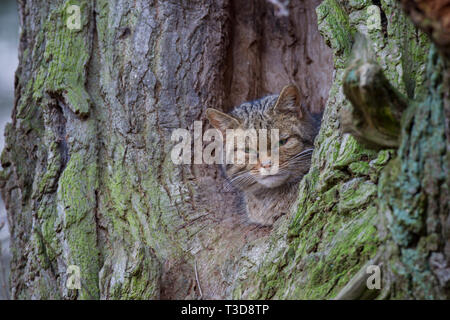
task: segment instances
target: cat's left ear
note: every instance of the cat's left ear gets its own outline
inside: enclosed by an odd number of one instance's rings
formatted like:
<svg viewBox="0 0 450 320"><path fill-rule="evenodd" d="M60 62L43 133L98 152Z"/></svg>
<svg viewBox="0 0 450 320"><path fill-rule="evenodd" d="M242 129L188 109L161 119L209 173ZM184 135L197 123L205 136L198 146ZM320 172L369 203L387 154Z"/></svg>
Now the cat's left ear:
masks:
<svg viewBox="0 0 450 320"><path fill-rule="evenodd" d="M305 115L305 111L302 106L302 96L297 86L293 85L286 85L282 90L279 96L274 108L275 112L287 113L291 113L297 115L298 119L302 119Z"/></svg>

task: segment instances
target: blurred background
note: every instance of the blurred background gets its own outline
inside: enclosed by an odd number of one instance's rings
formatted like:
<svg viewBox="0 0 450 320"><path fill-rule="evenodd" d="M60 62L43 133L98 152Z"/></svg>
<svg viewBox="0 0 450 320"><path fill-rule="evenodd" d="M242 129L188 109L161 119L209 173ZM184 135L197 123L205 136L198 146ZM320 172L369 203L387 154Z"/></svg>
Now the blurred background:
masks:
<svg viewBox="0 0 450 320"><path fill-rule="evenodd" d="M7 122L10 122L14 98L14 74L18 64L19 20L18 22L17 4L15 0L1 0L0 3L0 149L3 150L4 144L4 129ZM9 232L3 199L0 199L0 299L9 299L9 293L8 282L10 257L9 246Z"/></svg>

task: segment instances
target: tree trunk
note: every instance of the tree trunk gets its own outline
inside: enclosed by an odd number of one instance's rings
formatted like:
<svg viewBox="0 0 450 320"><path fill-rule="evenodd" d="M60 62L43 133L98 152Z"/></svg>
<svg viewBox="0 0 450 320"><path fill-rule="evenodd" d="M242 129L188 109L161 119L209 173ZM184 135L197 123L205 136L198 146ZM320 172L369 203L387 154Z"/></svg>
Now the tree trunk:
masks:
<svg viewBox="0 0 450 320"><path fill-rule="evenodd" d="M6 129L6 147L2 155L1 189L7 208L12 241L11 285L13 298L94 299L276 298L281 299L322 298L449 298L450 269L448 204L449 106L449 74L444 45L440 44L442 55L429 45L428 37L414 27L394 0L368 1L291 1L288 17L277 17L270 2L241 0L193 1L51 1L39 3L19 0L21 24L20 63L16 76L16 98L12 123ZM307 98L305 102L314 113L325 109L310 171L300 184L297 205L290 214L279 219L271 229L252 226L239 209L242 200L240 192L224 188L224 179L216 165L174 165L170 158L172 130L179 128L193 130L193 121L203 121L206 107L228 111L236 104L278 91L289 82L296 83ZM344 96L345 68L357 29L366 35L387 83L407 100L398 140L398 149L374 151L363 139L342 133L341 122L358 129L354 121L367 121ZM383 279L381 291L365 289L365 268L371 264L380 265ZM81 4L81 29L67 28L68 7ZM68 266L81 268L81 290L67 288Z"/></svg>

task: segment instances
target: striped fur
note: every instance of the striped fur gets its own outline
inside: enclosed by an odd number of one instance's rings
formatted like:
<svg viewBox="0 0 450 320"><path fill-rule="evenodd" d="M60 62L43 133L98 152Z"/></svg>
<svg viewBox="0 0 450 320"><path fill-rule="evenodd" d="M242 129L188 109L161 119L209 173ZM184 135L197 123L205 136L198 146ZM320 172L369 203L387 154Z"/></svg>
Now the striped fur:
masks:
<svg viewBox="0 0 450 320"><path fill-rule="evenodd" d="M227 180L230 185L239 189L245 194L246 208L250 222L271 226L278 217L288 212L297 195L298 183L309 170L311 156L314 144L314 139L317 134L320 125L302 105L301 96L297 88L291 85L284 88L280 95L272 95L253 101L244 103L236 107L227 115L216 110L208 109L207 116L212 125L224 132L224 128L233 129L268 129L278 129L280 134L279 159L279 172L273 175L265 176L261 174L272 160L271 155L266 159L260 159L258 153L258 163L241 165L229 164L224 167ZM250 150L249 152L257 152L260 150ZM268 140L271 144L269 132Z"/></svg>

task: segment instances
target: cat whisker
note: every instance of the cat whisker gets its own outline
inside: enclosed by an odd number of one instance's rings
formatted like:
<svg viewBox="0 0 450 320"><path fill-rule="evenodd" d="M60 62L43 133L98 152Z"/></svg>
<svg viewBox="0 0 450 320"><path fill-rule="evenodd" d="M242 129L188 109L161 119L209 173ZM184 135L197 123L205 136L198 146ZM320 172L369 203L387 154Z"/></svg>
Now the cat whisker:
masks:
<svg viewBox="0 0 450 320"><path fill-rule="evenodd" d="M235 175L230 178L229 179L230 182L233 182L238 179L241 178L245 177L245 176L249 174L247 173L243 172L245 173L239 173Z"/></svg>
<svg viewBox="0 0 450 320"><path fill-rule="evenodd" d="M246 173L238 172L229 176L225 181L225 186L224 186L226 191L232 191L232 190L234 187L234 181L242 177Z"/></svg>
<svg viewBox="0 0 450 320"><path fill-rule="evenodd" d="M248 174L245 172L239 171L237 172L232 174L228 176L229 179L232 178L243 175Z"/></svg>
<svg viewBox="0 0 450 320"><path fill-rule="evenodd" d="M307 149L295 155L293 158L304 156L308 156L312 154L313 153L313 149Z"/></svg>
<svg viewBox="0 0 450 320"><path fill-rule="evenodd" d="M298 153L297 155L299 155L312 152L314 149L312 148L308 148L310 149L306 149Z"/></svg>
<svg viewBox="0 0 450 320"><path fill-rule="evenodd" d="M302 165L309 164L311 160L310 157L306 157L308 158L294 159L290 159L279 167L280 169L291 168L295 166L297 167L298 166ZM289 171L289 169L286 170Z"/></svg>
<svg viewBox="0 0 450 320"><path fill-rule="evenodd" d="M233 178L227 180L226 188L229 190L233 188L238 188L247 187L252 185L255 183L254 179L249 173L245 172L244 173L240 172L236 174L232 177Z"/></svg>
<svg viewBox="0 0 450 320"><path fill-rule="evenodd" d="M309 160L311 159L311 155L304 155L304 156L293 158L289 159L289 160L298 161Z"/></svg>
<svg viewBox="0 0 450 320"><path fill-rule="evenodd" d="M232 183L228 181L225 181L224 186L224 190L225 192L229 192L233 191L234 187Z"/></svg>
<svg viewBox="0 0 450 320"><path fill-rule="evenodd" d="M310 156L306 156L304 157L292 158L287 161L290 162L294 162L309 161L311 160L311 157Z"/></svg>
<svg viewBox="0 0 450 320"><path fill-rule="evenodd" d="M310 162L311 160L311 158L309 157L304 157L306 158L294 159L290 159L286 162L289 163L301 163Z"/></svg>
<svg viewBox="0 0 450 320"><path fill-rule="evenodd" d="M295 157L290 158L288 161L297 161L310 160L311 158L311 154L306 154L304 155L303 155Z"/></svg>

